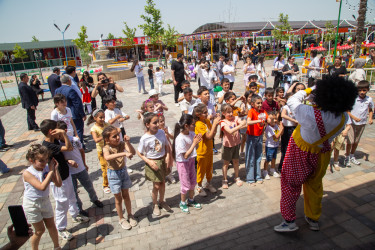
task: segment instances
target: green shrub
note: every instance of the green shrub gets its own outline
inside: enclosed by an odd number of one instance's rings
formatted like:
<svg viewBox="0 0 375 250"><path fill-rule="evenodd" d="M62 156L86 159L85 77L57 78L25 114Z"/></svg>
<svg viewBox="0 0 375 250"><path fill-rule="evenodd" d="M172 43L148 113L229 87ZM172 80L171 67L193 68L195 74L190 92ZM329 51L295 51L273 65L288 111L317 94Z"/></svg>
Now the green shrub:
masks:
<svg viewBox="0 0 375 250"><path fill-rule="evenodd" d="M0 107L7 106L11 106L19 104L21 102L20 97L14 98L13 96L12 98L7 100L1 101L0 102Z"/></svg>
<svg viewBox="0 0 375 250"><path fill-rule="evenodd" d="M173 81L171 79L167 79L165 82L165 84L171 84Z"/></svg>

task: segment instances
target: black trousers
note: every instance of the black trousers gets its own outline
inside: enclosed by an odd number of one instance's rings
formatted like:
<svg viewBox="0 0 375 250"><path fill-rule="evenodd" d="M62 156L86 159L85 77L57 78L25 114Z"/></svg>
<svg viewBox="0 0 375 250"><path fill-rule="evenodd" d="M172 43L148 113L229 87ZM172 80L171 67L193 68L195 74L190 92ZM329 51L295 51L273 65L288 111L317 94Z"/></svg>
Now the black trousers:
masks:
<svg viewBox="0 0 375 250"><path fill-rule="evenodd" d="M28 108L27 110L26 108L27 114L27 118L28 130L32 130L37 129L40 127L36 124L35 119L36 121L35 110L35 109Z"/></svg>
<svg viewBox="0 0 375 250"><path fill-rule="evenodd" d="M283 74L281 72L277 72L275 77L274 80L274 87L273 85L274 91L278 86L279 88L280 81L282 80Z"/></svg>
<svg viewBox="0 0 375 250"><path fill-rule="evenodd" d="M281 137L281 150L280 148L281 153L281 157L279 165L279 171L283 170L282 169L283 162L285 157L289 141L291 136L293 132L296 127L289 127L285 126L284 128L284 132Z"/></svg>
<svg viewBox="0 0 375 250"><path fill-rule="evenodd" d="M182 91L181 86L181 82L183 81L178 81L176 86L175 84L174 87L174 97L175 103L178 103L179 92L180 94Z"/></svg>
<svg viewBox="0 0 375 250"><path fill-rule="evenodd" d="M233 90L234 82L230 82L230 90Z"/></svg>

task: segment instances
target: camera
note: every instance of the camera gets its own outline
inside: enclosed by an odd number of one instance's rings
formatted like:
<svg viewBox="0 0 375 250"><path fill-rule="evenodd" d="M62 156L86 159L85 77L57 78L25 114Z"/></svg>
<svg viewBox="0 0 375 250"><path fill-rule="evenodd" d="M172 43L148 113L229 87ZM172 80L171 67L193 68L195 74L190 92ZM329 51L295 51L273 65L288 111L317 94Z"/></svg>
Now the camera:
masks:
<svg viewBox="0 0 375 250"><path fill-rule="evenodd" d="M101 82L102 84L109 83L109 79L103 79Z"/></svg>

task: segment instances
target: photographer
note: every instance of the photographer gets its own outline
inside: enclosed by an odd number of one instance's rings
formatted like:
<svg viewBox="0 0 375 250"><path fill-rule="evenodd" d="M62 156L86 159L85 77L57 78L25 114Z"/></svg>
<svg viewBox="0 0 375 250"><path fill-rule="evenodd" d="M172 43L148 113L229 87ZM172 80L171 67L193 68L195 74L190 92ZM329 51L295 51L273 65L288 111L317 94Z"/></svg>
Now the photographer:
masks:
<svg viewBox="0 0 375 250"><path fill-rule="evenodd" d="M97 76L98 82L94 89L92 93L92 98L94 98L99 94L102 100L101 109L105 110L107 108L106 107L103 102L103 97L110 95L114 97L116 101L117 100L116 93L116 91L123 92L124 90L120 85L114 82L112 78L107 78L106 74L102 72L100 72Z"/></svg>

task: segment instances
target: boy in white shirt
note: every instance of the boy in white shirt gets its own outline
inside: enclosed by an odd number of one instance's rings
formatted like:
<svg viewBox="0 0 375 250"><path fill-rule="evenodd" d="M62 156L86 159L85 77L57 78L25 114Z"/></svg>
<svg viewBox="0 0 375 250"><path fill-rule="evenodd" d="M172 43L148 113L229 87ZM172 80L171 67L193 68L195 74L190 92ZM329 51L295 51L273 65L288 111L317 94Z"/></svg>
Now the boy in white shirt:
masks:
<svg viewBox="0 0 375 250"><path fill-rule="evenodd" d="M108 95L104 97L103 98L103 102L106 106L107 108L105 111L105 121L115 127L120 129L121 131L120 141L123 141L123 138L126 134L123 124L124 121L130 118L129 115L126 114L119 109L115 107L116 105L115 99L112 95Z"/></svg>
<svg viewBox="0 0 375 250"><path fill-rule="evenodd" d="M238 60L238 56L237 51L234 51L233 56L233 60L234 66L236 69L236 67Z"/></svg>
<svg viewBox="0 0 375 250"><path fill-rule="evenodd" d="M196 101L197 100L193 99L193 92L191 88L186 88L183 90L184 98L180 103L180 108L182 113L188 114L189 108L193 105L194 105Z"/></svg>
<svg viewBox="0 0 375 250"><path fill-rule="evenodd" d="M159 89L159 93L162 95L163 95L162 90L163 83L163 79L165 72L163 68L157 67L156 68L155 76L156 78L156 82L158 85Z"/></svg>
<svg viewBox="0 0 375 250"><path fill-rule="evenodd" d="M217 96L218 100L218 103L221 104L226 104L225 100L224 99L224 95L229 92L233 92L234 91L230 90L230 82L228 78L223 78L221 85L222 87L222 91L218 92Z"/></svg>
<svg viewBox="0 0 375 250"><path fill-rule="evenodd" d="M348 138L346 150L346 158L343 164L347 167L350 167L350 162L356 165L360 165L360 162L356 160L354 154L359 143L361 137L366 125L367 121L367 116L369 116L368 123L371 125L373 122L373 110L374 106L372 98L366 95L369 90L369 82L364 80L359 82L357 86L358 92L358 96L356 100L352 110L349 114L350 118L347 124L351 124L348 134Z"/></svg>

